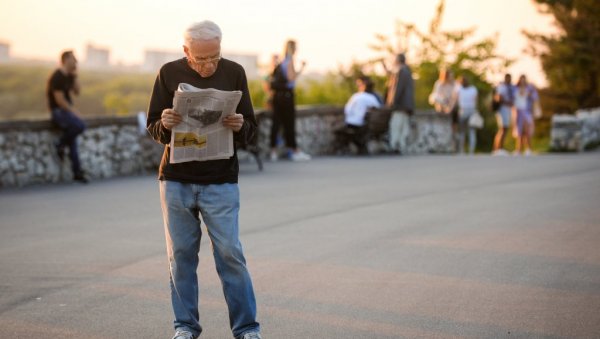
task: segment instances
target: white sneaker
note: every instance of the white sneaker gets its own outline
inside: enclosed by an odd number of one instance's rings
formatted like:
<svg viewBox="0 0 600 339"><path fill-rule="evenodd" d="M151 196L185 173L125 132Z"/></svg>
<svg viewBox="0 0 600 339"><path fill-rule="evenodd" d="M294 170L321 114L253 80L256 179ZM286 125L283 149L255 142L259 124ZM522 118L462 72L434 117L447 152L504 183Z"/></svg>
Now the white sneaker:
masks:
<svg viewBox="0 0 600 339"><path fill-rule="evenodd" d="M173 339L194 339L196 338L191 332L183 330L177 330L175 334L172 338Z"/></svg>
<svg viewBox="0 0 600 339"><path fill-rule="evenodd" d="M271 162L275 162L278 161L278 156L277 152L273 151L270 154L270 160Z"/></svg>
<svg viewBox="0 0 600 339"><path fill-rule="evenodd" d="M298 152L294 152L291 157L293 159L291 160L297 162L300 161L307 161L311 160L311 156L307 154L302 151L296 151Z"/></svg>
<svg viewBox="0 0 600 339"><path fill-rule="evenodd" d="M530 156L534 154L532 153L531 150L528 149L524 152L524 156Z"/></svg>
<svg viewBox="0 0 600 339"><path fill-rule="evenodd" d="M248 332L250 333L246 333L240 338L243 339L262 339L262 336L257 332Z"/></svg>
<svg viewBox="0 0 600 339"><path fill-rule="evenodd" d="M505 150L503 149L499 149L495 151L492 154L492 155L497 156L506 156L510 154Z"/></svg>

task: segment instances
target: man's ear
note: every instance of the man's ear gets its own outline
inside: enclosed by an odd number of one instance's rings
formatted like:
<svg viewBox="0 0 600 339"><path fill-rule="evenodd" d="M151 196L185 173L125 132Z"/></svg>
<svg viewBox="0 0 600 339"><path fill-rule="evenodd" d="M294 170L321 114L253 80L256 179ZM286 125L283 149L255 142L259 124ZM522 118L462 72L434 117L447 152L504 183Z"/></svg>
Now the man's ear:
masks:
<svg viewBox="0 0 600 339"><path fill-rule="evenodd" d="M185 45L183 45L183 49L184 53L186 56L187 57L189 58L189 48Z"/></svg>

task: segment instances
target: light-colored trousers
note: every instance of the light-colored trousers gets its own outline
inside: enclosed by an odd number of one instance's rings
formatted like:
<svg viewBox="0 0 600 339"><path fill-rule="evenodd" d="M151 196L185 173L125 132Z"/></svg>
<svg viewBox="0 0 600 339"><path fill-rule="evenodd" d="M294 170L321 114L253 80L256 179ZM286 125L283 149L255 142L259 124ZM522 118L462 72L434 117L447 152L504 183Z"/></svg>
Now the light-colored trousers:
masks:
<svg viewBox="0 0 600 339"><path fill-rule="evenodd" d="M407 152L407 139L410 132L409 117L407 113L403 111L394 111L391 117L389 127L389 141L391 150L394 151Z"/></svg>

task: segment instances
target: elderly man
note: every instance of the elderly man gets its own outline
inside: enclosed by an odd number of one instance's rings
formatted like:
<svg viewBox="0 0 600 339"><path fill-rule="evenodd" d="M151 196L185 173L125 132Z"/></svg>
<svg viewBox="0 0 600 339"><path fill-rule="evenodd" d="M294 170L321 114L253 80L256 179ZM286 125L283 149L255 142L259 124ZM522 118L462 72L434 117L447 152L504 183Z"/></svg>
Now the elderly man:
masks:
<svg viewBox="0 0 600 339"><path fill-rule="evenodd" d="M206 224L207 232L211 240L217 272L220 278L229 312L230 325L234 337L244 339L260 339L260 328L256 318L256 303L252 284L238 235L239 192L238 187L238 161L236 153L229 159L198 162L170 163L170 152L169 145L172 128L182 121L182 117L172 109L173 97L179 83L187 83L199 88L213 88L229 91L239 90L243 93L235 114L225 117L223 125L232 130L236 141L242 143L248 142L255 132L257 127L244 70L239 64L221 57L221 30L214 22L204 21L189 27L184 34L185 42L183 49L186 57L163 65L155 81L148 111L147 129L155 140L166 146L159 170L159 184L170 271L171 298L175 317L174 326L176 331L173 339L196 339L202 331L199 318L197 269L201 235L200 215Z"/></svg>

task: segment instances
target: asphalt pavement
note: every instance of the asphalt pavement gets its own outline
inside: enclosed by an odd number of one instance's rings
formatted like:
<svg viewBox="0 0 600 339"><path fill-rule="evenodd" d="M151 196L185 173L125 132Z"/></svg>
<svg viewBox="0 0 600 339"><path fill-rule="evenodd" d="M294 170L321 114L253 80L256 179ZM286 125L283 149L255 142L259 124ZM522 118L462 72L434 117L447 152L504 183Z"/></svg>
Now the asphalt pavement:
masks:
<svg viewBox="0 0 600 339"><path fill-rule="evenodd" d="M241 238L256 291L259 317L265 339L329 338L600 338L600 152L522 157L460 156L436 156L326 157L303 163L266 163L262 173L251 163L241 163ZM170 338L173 334L165 243L155 173L142 176L95 181L87 185L59 184L0 190L0 338ZM208 237L203 237L199 266L202 338L231 338L225 302L214 266Z"/></svg>

